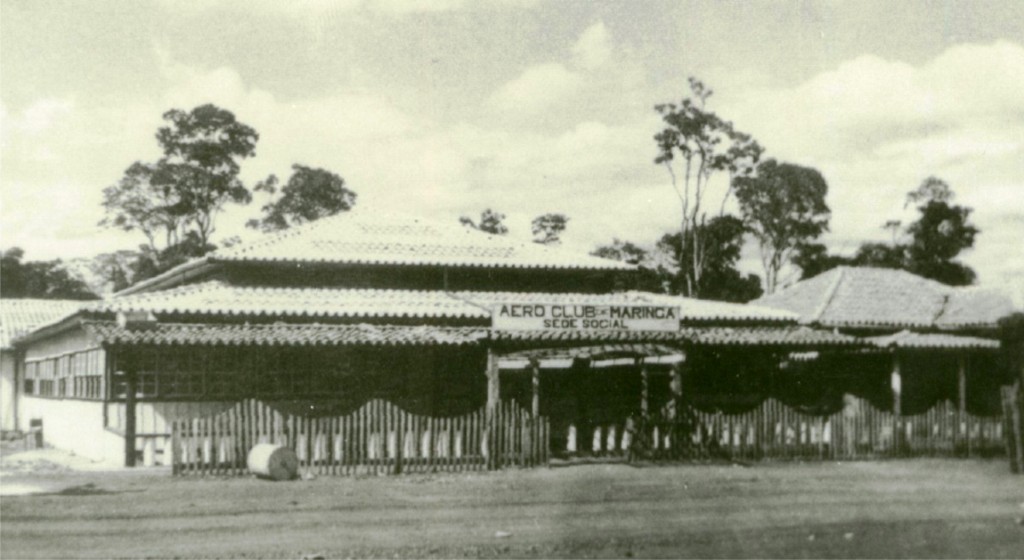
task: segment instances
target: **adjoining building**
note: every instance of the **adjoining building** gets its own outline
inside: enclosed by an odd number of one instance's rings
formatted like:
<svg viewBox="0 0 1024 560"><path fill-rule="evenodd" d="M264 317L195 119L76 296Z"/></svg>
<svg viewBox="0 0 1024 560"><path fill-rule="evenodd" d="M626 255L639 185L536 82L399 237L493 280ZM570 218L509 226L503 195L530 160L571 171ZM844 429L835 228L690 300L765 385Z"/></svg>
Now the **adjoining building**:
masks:
<svg viewBox="0 0 1024 560"><path fill-rule="evenodd" d="M2 299L0 303L0 431L12 431L28 428L18 423L17 378L16 366L19 360L12 343L14 338L30 331L37 327L67 315L81 305L82 301L30 299Z"/></svg>
<svg viewBox="0 0 1024 560"><path fill-rule="evenodd" d="M236 460L244 446L269 437L305 449L304 456L322 466L355 461L425 461L476 454L495 456L499 443L519 456L538 449L559 453L623 454L643 439L652 450L680 444L679 434L667 435L692 407L691 420L715 425L692 440L735 439L740 432L719 426L722 415L748 412L771 398L815 414L825 386L796 365L808 356L831 362L871 344L857 337L799 324L800 313L751 305L726 304L634 291L637 271L633 266L449 224L352 212L216 251L44 325L18 340L25 373L20 418L42 420L48 441L87 456L135 463L226 464ZM794 429L798 440L826 444L826 428L804 429L804 416L791 417L774 428L777 445L786 446ZM503 402L516 404L520 424L496 427L490 414ZM486 426L455 429L450 421L487 410ZM269 416L247 404L251 398L266 404ZM523 427L540 421L551 430L533 431Z"/></svg>
<svg viewBox="0 0 1024 560"><path fill-rule="evenodd" d="M900 397L897 404L905 414L923 413L944 400L954 403L963 411L986 416L995 416L1001 413L999 386L1009 381L999 363L996 335L997 320L1015 311L1012 302L1000 292L974 287L952 287L899 270L841 266L750 303L800 314L800 324L858 336L891 355L876 359L879 368L891 371L893 387Z"/></svg>

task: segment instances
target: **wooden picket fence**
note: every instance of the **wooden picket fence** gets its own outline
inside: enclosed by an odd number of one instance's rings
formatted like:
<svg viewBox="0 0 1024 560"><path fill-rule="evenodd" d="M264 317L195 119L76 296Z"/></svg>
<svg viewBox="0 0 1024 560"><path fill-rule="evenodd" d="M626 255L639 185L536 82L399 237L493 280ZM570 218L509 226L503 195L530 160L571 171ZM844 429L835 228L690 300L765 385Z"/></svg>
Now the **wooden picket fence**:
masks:
<svg viewBox="0 0 1024 560"><path fill-rule="evenodd" d="M222 413L207 417L180 419L172 423L170 448L173 473L177 475L241 475L247 472L247 452L258 443L271 443L292 448L300 460L300 473L308 475L344 475L486 470L513 466L528 467L546 463L548 459L549 424L546 418L535 417L513 402L503 402L493 410L483 409L458 417L436 418L411 414L386 401L375 399L348 415L337 417L308 417L280 412L264 402L249 399Z"/></svg>
<svg viewBox="0 0 1024 560"><path fill-rule="evenodd" d="M631 422L625 420L591 427L592 431L570 439L576 442L565 454L631 458L646 460L700 460L714 458L741 460L856 460L924 456L969 457L1001 455L1005 452L1005 418L988 418L959 413L954 405L946 401L919 415L897 417L894 413L880 411L865 400L855 399L842 411L826 416L804 414L774 399L768 399L755 409L742 414L709 413L687 408L679 415L656 414L646 420Z"/></svg>
<svg viewBox="0 0 1024 560"><path fill-rule="evenodd" d="M847 460L925 456L981 456L1001 454L1005 449L1003 420L999 417L989 418L960 413L948 400L919 415L901 416L879 410L866 401L858 399L854 406L828 416L802 414L774 399L768 399L759 407L745 414L697 413L703 429L693 436L697 441L704 440L715 454L733 459L748 460L771 459L802 459Z"/></svg>

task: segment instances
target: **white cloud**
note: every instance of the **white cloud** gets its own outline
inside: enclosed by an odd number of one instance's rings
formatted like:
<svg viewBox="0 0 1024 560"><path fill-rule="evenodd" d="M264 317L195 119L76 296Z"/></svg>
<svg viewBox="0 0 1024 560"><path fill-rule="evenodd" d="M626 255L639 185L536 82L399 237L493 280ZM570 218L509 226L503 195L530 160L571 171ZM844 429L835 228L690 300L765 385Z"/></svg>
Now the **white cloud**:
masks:
<svg viewBox="0 0 1024 560"><path fill-rule="evenodd" d="M43 99L34 103L24 110L20 116L15 122L17 127L30 134L37 135L51 128L57 120L71 113L74 106L74 101L70 99Z"/></svg>
<svg viewBox="0 0 1024 560"><path fill-rule="evenodd" d="M438 12L448 11L463 8L465 4L465 0L374 0L370 5L372 9L385 13L398 15L411 13Z"/></svg>
<svg viewBox="0 0 1024 560"><path fill-rule="evenodd" d="M519 76L501 87L491 96L490 101L497 110L529 114L541 111L568 100L578 91L582 84L582 78L561 64L552 62L529 67Z"/></svg>
<svg viewBox="0 0 1024 560"><path fill-rule="evenodd" d="M32 115L2 106L4 153L2 223L5 242L25 244L31 258L69 257L138 244L134 235L115 237L93 226L100 219L99 192L135 160L158 157L153 134L165 109L211 102L229 109L261 133L256 158L243 163L243 176L249 183L272 173L285 178L294 162L338 171L359 195L358 209L398 209L446 221L490 207L508 214L509 225L528 237L530 219L545 212L565 212L571 219L564 246L584 251L618 236L644 245L675 226L680 211L664 170L653 165L653 134L661 127L643 66L611 48L607 30L600 22L588 28L562 58L527 68L480 103L477 120L438 123L420 114L407 91L380 92L371 79L321 95L284 99L257 87L231 67L203 69L178 63L166 49L156 48L166 86L163 96L103 108L41 103ZM1021 236L1024 91L1024 48L1008 43L954 47L920 67L873 57L858 58L792 88L776 88L757 74L743 78L744 87L708 82L718 90L711 107L765 144L770 156L820 168L830 183L833 241L883 239L882 222L891 217L914 219L902 209L903 195L928 174L943 177L953 185L960 202L976 208L975 221L982 230L977 249L965 257L987 283L1020 282L1021 256L1008 258ZM218 221L218 237L239 233L245 220L258 213L258 203L231 210ZM60 210L60 220L24 210L64 195L70 189L76 193ZM55 164L40 166L34 159L45 148Z"/></svg>
<svg viewBox="0 0 1024 560"><path fill-rule="evenodd" d="M975 209L974 221L982 231L976 249L963 255L977 269L984 284L1013 276L1007 267L1020 266L1021 252L1007 259L1005 237L1009 222L997 222L993 217L1008 210L1024 216L1024 90L1024 46L1003 41L988 45L955 45L921 66L864 55L791 88L752 87L741 95L731 95L716 109L767 146L769 156L819 168L830 183L829 203L833 210L831 238L851 250L862 240L884 240L887 234L880 226L889 218L898 218L907 223L915 219L914 209L903 209L904 195L932 174L948 181L957 193L957 202ZM1024 289L1024 279L1016 275L1011 292Z"/></svg>
<svg viewBox="0 0 1024 560"><path fill-rule="evenodd" d="M214 10L235 10L314 21L325 16L335 16L363 11L393 16L402 16L412 14L445 12L459 10L495 8L531 8L541 0L286 0L161 0L161 4L168 10L198 12Z"/></svg>
<svg viewBox="0 0 1024 560"><path fill-rule="evenodd" d="M6 148L12 135L16 134L37 137L66 121L73 111L75 104L74 98L43 98L35 101L16 114L10 114L5 106L0 106L0 133L1 145Z"/></svg>
<svg viewBox="0 0 1024 560"><path fill-rule="evenodd" d="M612 48L609 34L603 22L598 22L586 29L573 47L572 51L575 56L576 64L580 67L587 70L594 70L605 64L611 56Z"/></svg>
<svg viewBox="0 0 1024 560"><path fill-rule="evenodd" d="M953 47L920 68L867 55L857 58L791 89L753 89L731 108L730 116L743 126L756 126L766 134L779 136L781 149L818 158L845 159L865 151L878 151L890 144L933 137L938 134L982 127L996 129L1024 118L1024 47L1012 43L998 42L991 45L965 45Z"/></svg>

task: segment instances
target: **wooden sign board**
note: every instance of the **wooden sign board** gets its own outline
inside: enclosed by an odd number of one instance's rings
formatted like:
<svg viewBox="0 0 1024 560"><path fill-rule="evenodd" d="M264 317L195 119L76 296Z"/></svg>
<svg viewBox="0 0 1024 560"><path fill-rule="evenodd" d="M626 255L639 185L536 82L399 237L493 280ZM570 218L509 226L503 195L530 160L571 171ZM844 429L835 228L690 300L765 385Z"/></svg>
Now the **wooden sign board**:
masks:
<svg viewBox="0 0 1024 560"><path fill-rule="evenodd" d="M492 310L492 328L496 330L520 331L527 330L559 331L563 330L606 331L641 331L674 332L679 331L680 306L617 304L534 304L502 303L494 306Z"/></svg>

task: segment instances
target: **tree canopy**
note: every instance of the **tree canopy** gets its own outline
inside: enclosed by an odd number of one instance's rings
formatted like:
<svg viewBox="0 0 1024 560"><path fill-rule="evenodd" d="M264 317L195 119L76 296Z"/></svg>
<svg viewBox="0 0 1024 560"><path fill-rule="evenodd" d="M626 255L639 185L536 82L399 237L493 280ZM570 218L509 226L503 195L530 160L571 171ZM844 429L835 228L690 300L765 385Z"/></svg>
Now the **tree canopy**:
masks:
<svg viewBox="0 0 1024 560"><path fill-rule="evenodd" d="M713 218L700 228L700 235L706 240L705 259L705 270L697 287L701 298L720 301L745 302L757 298L762 294L761 281L757 275L751 274L744 275L736 268L741 256L744 235L746 228L741 220L733 216L726 215ZM683 247L689 252L695 244L681 242L680 237L681 233L666 234L658 242L657 249L670 257L670 262L688 262L691 257L687 254L679 254L679 248ZM684 288L685 278L676 270L665 268L664 272L672 293L685 294Z"/></svg>
<svg viewBox="0 0 1024 560"><path fill-rule="evenodd" d="M914 191L908 193L908 203L916 204L920 217L906 228L911 240L906 246L906 258L909 270L919 275L952 285L968 285L974 282L975 274L969 267L953 260L964 250L971 248L979 231L969 220L972 209L950 203L955 196L950 186L940 179L929 177Z"/></svg>
<svg viewBox="0 0 1024 560"><path fill-rule="evenodd" d="M728 174L730 182L716 214L721 217L731 193L731 182L734 177L749 175L764 150L750 135L739 131L730 123L705 107L713 92L698 79L691 77L689 81L690 95L677 104L671 103L656 105L655 110L661 115L665 128L654 136L659 152L653 163L664 166L669 174L673 188L679 198L682 212L680 243L690 243L690 248L680 248L679 254L690 259L677 263L684 281L682 286L685 295L696 297L701 295L702 276L706 268L708 241L704 239L702 227L707 223L708 211L705 201L711 178L717 173L723 172Z"/></svg>
<svg viewBox="0 0 1024 560"><path fill-rule="evenodd" d="M0 298L18 299L23 298L58 299L85 300L97 299L97 295L91 291L87 284L70 273L61 260L43 261L23 261L25 253L21 248L14 247L5 251L0 251Z"/></svg>
<svg viewBox="0 0 1024 560"><path fill-rule="evenodd" d="M253 128L237 120L233 113L208 103L188 111L173 108L162 115L167 124L155 133L164 156L155 162L134 162L117 182L103 190L105 216L100 225L125 231L140 231L147 240L126 270L124 255L98 263L98 268L114 275L108 279L117 287L128 281L138 281L167 270L189 258L201 256L216 247L211 241L217 216L228 203L248 204L252 194L239 178L240 160L253 156L259 135Z"/></svg>
<svg viewBox="0 0 1024 560"><path fill-rule="evenodd" d="M828 229L830 210L825 201L828 187L824 177L815 169L787 163L777 163L773 158L758 164L756 175L736 177L733 181L733 188L743 216L743 223L759 244L762 264L765 274L765 289L769 294L775 291L780 270L790 259L797 247L818 237Z"/></svg>
<svg viewBox="0 0 1024 560"><path fill-rule="evenodd" d="M251 200L251 194L238 177L240 160L255 155L255 145L259 137L254 129L238 121L231 112L209 104L188 111L173 109L162 115L168 125L158 129L156 137L164 156L155 163L134 162L117 183L105 189L103 205L106 213L101 225L129 231L141 231L146 237L151 253L155 254L182 241L189 232L195 232L200 246L207 246L214 231L216 216L228 202L245 204Z"/></svg>
<svg viewBox="0 0 1024 560"><path fill-rule="evenodd" d="M531 224L531 228L535 243L547 245L560 243L560 236L565 231L569 218L563 214L553 213L549 213L536 217Z"/></svg>
<svg viewBox="0 0 1024 560"><path fill-rule="evenodd" d="M248 221L246 226L264 231L276 231L350 210L356 203L357 194L346 187L344 179L335 173L321 168L313 168L294 163L292 167L292 174L288 181L280 190L280 196L262 206L262 217ZM253 189L274 196L278 191L278 179L273 175Z"/></svg>
<svg viewBox="0 0 1024 560"><path fill-rule="evenodd" d="M169 186L177 191L183 211L188 218L202 245L210 243L210 235L215 231L215 217L227 202L247 204L251 199L251 194L238 177L240 169L238 160L253 156L259 135L253 128L237 120L233 113L207 103L188 112L175 108L167 112L162 117L170 123L157 131L157 139L165 155L157 164L168 173L164 178Z"/></svg>
<svg viewBox="0 0 1024 560"><path fill-rule="evenodd" d="M744 275L736 267L741 256L745 228L740 219L729 215L713 218L701 227L700 234L707 240L706 267L700 280L705 284L698 286L703 299L734 302L745 302L759 297L762 293L760 277L753 274ZM680 250L691 250L693 245L680 239L681 233L664 234L650 251L631 242L615 239L611 244L597 247L591 254L595 256L617 260L636 265L640 268L636 283L628 288L663 293L685 295L686 279L677 266L680 261L686 262L689 257L686 253L680 254Z"/></svg>
<svg viewBox="0 0 1024 560"><path fill-rule="evenodd" d="M638 265L646 261L648 252L641 247L631 242L614 238L611 244L600 246L594 249L590 254L597 257L624 262L628 264Z"/></svg>
<svg viewBox="0 0 1024 560"><path fill-rule="evenodd" d="M177 243L190 225L180 194L163 174L167 173L167 168L154 164L136 161L126 170L124 176L114 185L103 190L104 198L102 204L107 214L99 225L129 231L139 231L146 237L149 248L157 252L161 244L166 247Z"/></svg>
<svg viewBox="0 0 1024 560"><path fill-rule="evenodd" d="M907 194L907 203L916 205L919 217L900 233L898 220L888 220L883 227L893 232L893 242L889 244L873 242L863 243L852 257L829 255L822 244L803 244L792 261L802 269L802 278L808 278L840 265L901 269L951 286L972 285L976 276L972 269L954 259L964 250L972 247L979 231L969 220L972 209L950 203L956 195L948 184L936 177L929 177L915 190Z"/></svg>
<svg viewBox="0 0 1024 560"><path fill-rule="evenodd" d="M509 230L504 224L505 214L494 211L489 208L483 211L478 222L467 216L463 216L459 218L460 223L478 230L495 235L502 235L507 234Z"/></svg>

